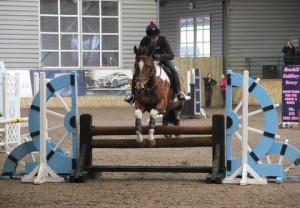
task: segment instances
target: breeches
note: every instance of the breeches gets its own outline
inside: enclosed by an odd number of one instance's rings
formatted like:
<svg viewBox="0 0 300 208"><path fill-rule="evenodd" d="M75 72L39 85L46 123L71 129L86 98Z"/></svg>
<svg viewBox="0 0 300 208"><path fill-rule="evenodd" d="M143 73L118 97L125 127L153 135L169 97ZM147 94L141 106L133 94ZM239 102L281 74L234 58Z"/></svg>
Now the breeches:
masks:
<svg viewBox="0 0 300 208"><path fill-rule="evenodd" d="M177 76L177 72L172 61L171 60L167 60L165 61L161 61L161 63L168 67L170 71L172 74L172 76Z"/></svg>

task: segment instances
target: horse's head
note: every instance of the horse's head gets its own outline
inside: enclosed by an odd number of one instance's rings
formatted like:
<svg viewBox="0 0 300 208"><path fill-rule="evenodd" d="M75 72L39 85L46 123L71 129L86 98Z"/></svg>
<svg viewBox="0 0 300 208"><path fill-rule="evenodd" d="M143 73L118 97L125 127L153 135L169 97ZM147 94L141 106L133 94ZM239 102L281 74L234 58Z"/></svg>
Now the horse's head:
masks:
<svg viewBox="0 0 300 208"><path fill-rule="evenodd" d="M136 55L134 67L134 71L136 79L136 89L137 93L144 93L145 87L150 88L152 83L153 83L153 78L155 77L156 71L155 63L152 57L152 48L141 47L137 48L135 45L134 50L134 51Z"/></svg>

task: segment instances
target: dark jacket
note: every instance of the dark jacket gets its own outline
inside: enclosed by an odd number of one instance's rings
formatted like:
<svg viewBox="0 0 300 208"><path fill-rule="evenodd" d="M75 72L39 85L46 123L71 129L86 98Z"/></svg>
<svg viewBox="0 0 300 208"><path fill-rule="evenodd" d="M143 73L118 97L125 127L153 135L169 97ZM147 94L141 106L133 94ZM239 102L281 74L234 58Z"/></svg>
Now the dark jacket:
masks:
<svg viewBox="0 0 300 208"><path fill-rule="evenodd" d="M160 35L158 40L155 46L155 54L159 56L159 59L162 61L168 60L172 60L174 59L174 55L169 43L164 35ZM151 38L147 37L149 36L144 36L140 43L141 48L142 47L147 47L148 49L151 45Z"/></svg>
<svg viewBox="0 0 300 208"><path fill-rule="evenodd" d="M296 51L294 46L292 44L292 48L285 46L283 47L282 52L284 53L284 57L287 58L293 57L295 53L295 51Z"/></svg>
<svg viewBox="0 0 300 208"><path fill-rule="evenodd" d="M212 86L217 84L217 83L214 79L210 78L210 80L206 77L202 79L204 79L205 92L206 91L211 91L212 90Z"/></svg>

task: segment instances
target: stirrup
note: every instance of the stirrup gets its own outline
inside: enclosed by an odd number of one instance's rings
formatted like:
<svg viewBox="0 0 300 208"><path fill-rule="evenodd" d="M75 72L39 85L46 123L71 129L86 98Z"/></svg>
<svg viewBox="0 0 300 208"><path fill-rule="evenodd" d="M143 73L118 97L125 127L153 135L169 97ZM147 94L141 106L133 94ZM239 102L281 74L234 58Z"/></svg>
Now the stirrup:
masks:
<svg viewBox="0 0 300 208"><path fill-rule="evenodd" d="M125 101L129 103L131 106L135 101L135 99L134 94L130 93L132 94L128 94L125 98L124 101Z"/></svg>

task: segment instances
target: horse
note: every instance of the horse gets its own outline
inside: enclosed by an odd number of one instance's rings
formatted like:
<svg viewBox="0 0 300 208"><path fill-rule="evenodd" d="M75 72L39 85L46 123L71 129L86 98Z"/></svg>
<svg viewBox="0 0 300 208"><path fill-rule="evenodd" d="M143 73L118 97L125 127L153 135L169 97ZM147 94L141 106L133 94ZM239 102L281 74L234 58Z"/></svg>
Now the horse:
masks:
<svg viewBox="0 0 300 208"><path fill-rule="evenodd" d="M152 48L138 47L134 46L135 60L134 64L135 82L136 83L135 90L135 128L137 137L136 141L142 144L146 144L151 147L155 146L154 132L157 115L163 114L162 115L163 126L167 126L170 122L176 126L180 126L180 113L184 105L184 101L178 101L176 94L171 86L172 80L165 71L160 63L152 58ZM142 118L142 114L147 111L150 115L148 136L145 143L142 133L142 126L141 122ZM182 91L185 92L183 76L176 67L181 84ZM171 135L164 135L167 137L171 137Z"/></svg>

